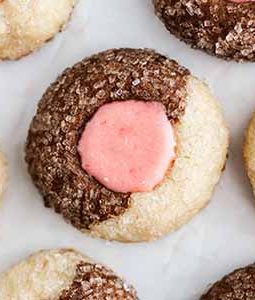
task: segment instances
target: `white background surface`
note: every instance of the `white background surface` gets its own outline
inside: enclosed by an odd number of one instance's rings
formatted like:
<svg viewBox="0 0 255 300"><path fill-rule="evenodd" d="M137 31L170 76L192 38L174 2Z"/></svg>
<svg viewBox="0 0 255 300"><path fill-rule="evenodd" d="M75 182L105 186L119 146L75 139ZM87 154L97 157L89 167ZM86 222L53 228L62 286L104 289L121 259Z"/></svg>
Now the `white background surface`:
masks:
<svg viewBox="0 0 255 300"><path fill-rule="evenodd" d="M226 62L209 56L197 50L193 50L170 35L161 23L154 15L151 0L80 0L71 22L65 31L39 51L17 62L0 63L0 139L1 147L9 161L9 178L8 187L0 212L0 271L3 271L32 252L45 248L68 246L74 247L109 266L122 275L137 288L141 300L197 300L209 284L235 268L255 261L255 205L248 182L245 175L241 153L242 149L244 130L255 106L255 64L241 64ZM207 81L222 105L231 131L231 144L227 166L210 205L188 224L173 234L157 242L144 244L126 245L93 239L78 232L52 211L44 208L38 193L30 181L23 158L23 149L28 127L40 98L46 88L64 68L95 52L109 48L110 47L150 47L177 60L188 68L197 76Z"/></svg>

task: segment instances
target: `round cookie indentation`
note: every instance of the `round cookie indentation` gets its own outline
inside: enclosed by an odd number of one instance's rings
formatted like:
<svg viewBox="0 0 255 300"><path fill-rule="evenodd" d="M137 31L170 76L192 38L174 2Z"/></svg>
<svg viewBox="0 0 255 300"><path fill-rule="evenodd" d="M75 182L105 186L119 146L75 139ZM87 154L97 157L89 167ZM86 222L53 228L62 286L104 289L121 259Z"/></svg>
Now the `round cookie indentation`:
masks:
<svg viewBox="0 0 255 300"><path fill-rule="evenodd" d="M138 300L137 294L133 287L127 284L111 270L100 264L94 262L89 258L76 251L69 249L60 249L58 250L47 250L36 253L31 256L5 273L0 276L0 296L1 300L11 300L28 299L32 300L45 299L65 300L78 299L95 299Z"/></svg>
<svg viewBox="0 0 255 300"><path fill-rule="evenodd" d="M254 264L244 268L238 269L223 278L212 286L207 293L202 296L200 300L219 300L217 299L226 300L248 300L255 299L255 266Z"/></svg>
<svg viewBox="0 0 255 300"><path fill-rule="evenodd" d="M46 206L53 208L75 226L81 230L106 239L133 242L152 240L176 229L188 221L208 203L225 164L228 145L228 132L220 108L207 87L198 80L190 75L189 71L166 57L149 50L135 49L113 49L98 54L86 59L67 70L51 86L40 101L36 115L31 123L26 146L26 159L29 171L34 182L43 196ZM106 188L82 169L77 146L85 126L101 106L114 101L125 101L129 99L148 102L155 101L164 105L167 117L174 129L176 136L176 159L170 172L167 173L164 179L152 192L142 193L116 193Z"/></svg>
<svg viewBox="0 0 255 300"><path fill-rule="evenodd" d="M116 192L147 192L151 191L163 180L166 173L171 167L175 158L175 148L176 144L174 130L165 113L165 109L163 105L157 102L150 101L146 102L133 100L128 100L124 101L117 101L101 106L92 118L87 124L79 140L78 151L80 155L83 169L95 178L107 188Z"/></svg>
<svg viewBox="0 0 255 300"><path fill-rule="evenodd" d="M55 34L62 30L63 27L69 19L75 4L75 0L60 0L56 1L48 0L36 0L27 1L19 0L13 1L9 0L0 1L0 60L12 59L13 60L18 59L34 51L42 46L46 42L53 38Z"/></svg>
<svg viewBox="0 0 255 300"><path fill-rule="evenodd" d="M238 3L227 0L192 0L188 1L178 0L153 0L157 14L170 32L185 42L195 48L201 49L209 53L225 59L233 59L239 61L246 60L251 61L255 61L255 47L254 49L255 39L254 31L255 25L255 1L248 1L244 3Z"/></svg>

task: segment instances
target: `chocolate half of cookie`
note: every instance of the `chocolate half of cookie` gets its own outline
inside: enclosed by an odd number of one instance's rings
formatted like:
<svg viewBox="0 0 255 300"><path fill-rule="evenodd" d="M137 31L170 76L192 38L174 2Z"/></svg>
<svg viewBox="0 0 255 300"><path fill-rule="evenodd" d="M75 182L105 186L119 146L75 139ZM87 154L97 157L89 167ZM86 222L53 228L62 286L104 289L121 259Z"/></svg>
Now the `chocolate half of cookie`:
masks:
<svg viewBox="0 0 255 300"><path fill-rule="evenodd" d="M63 291L58 299L61 300L73 300L96 299L100 300L105 299L128 300L138 300L136 292L134 288L124 283L124 281L116 275L109 269L99 264L95 264L82 262L77 265L75 279L74 277L72 284L68 288Z"/></svg>
<svg viewBox="0 0 255 300"><path fill-rule="evenodd" d="M255 264L253 264L248 266L234 271L217 282L210 288L208 292L201 297L201 300L251 300L255 299Z"/></svg>
<svg viewBox="0 0 255 300"><path fill-rule="evenodd" d="M175 126L184 114L186 105L186 87L189 71L174 61L151 50L135 49L113 49L95 55L80 62L73 67L66 70L49 88L40 101L37 112L31 124L26 145L26 159L29 171L35 184L43 196L46 206L54 208L56 212L60 213L75 226L80 229L90 229L90 226L121 215L129 208L131 192L115 192L107 188L83 169L77 147L85 127L100 107L108 103L133 99L137 101L147 102L152 101L161 103L164 107L165 113L170 123Z"/></svg>
<svg viewBox="0 0 255 300"><path fill-rule="evenodd" d="M255 61L255 1L249 1L213 0L153 0L157 14L169 31L181 39L195 48L202 49L209 53L225 59L244 60Z"/></svg>

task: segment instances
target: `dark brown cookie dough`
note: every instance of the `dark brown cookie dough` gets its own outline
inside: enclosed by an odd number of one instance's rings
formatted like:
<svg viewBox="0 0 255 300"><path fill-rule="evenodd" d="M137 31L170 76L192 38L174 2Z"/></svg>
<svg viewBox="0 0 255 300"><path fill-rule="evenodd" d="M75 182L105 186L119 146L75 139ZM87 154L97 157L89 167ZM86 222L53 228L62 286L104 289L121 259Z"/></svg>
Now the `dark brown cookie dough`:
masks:
<svg viewBox="0 0 255 300"><path fill-rule="evenodd" d="M225 59L233 59L239 61L244 60L251 61L255 61L255 2L237 3L226 0L153 0L157 14L164 23L167 29L172 33L193 47L202 49L209 53Z"/></svg>
<svg viewBox="0 0 255 300"><path fill-rule="evenodd" d="M137 294L133 287L128 285L121 279L110 270L103 266L99 264L94 264L82 262L77 266L76 275L70 287L62 292L58 300L83 300L87 299L100 300L104 299L125 300L138 300Z"/></svg>
<svg viewBox="0 0 255 300"><path fill-rule="evenodd" d="M243 268L239 269L226 276L222 279L213 285L206 294L201 297L201 300L255 300L255 264Z"/></svg>
<svg viewBox="0 0 255 300"><path fill-rule="evenodd" d="M184 114L186 95L186 83L189 72L175 62L150 50L128 49L114 49L100 53L82 61L64 72L49 88L40 101L36 115L31 124L26 144L25 157L29 171L35 184L43 196L46 207L54 207L56 212L60 213L75 226L80 229L89 229L90 225L98 223L113 217L123 214L130 204L130 194L112 192L104 187L82 169L77 149L77 145L82 131L87 123L100 106L110 101L131 99L147 101L159 101L165 105L168 118L174 124Z"/></svg>

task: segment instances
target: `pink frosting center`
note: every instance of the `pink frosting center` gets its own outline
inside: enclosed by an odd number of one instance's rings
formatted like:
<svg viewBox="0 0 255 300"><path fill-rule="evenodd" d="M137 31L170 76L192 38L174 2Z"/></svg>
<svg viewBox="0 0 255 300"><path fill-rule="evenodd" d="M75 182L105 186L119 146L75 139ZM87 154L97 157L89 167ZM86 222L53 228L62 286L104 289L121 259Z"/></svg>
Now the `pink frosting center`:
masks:
<svg viewBox="0 0 255 300"><path fill-rule="evenodd" d="M78 147L78 151L80 155L83 169L90 175L94 177L107 188L116 192L144 192L153 190L164 178L167 171L171 166L176 157L175 152L176 144L174 130L166 115L164 106L157 102L147 102L132 100L118 101L103 105L95 114L92 119L88 122L82 134Z"/></svg>

